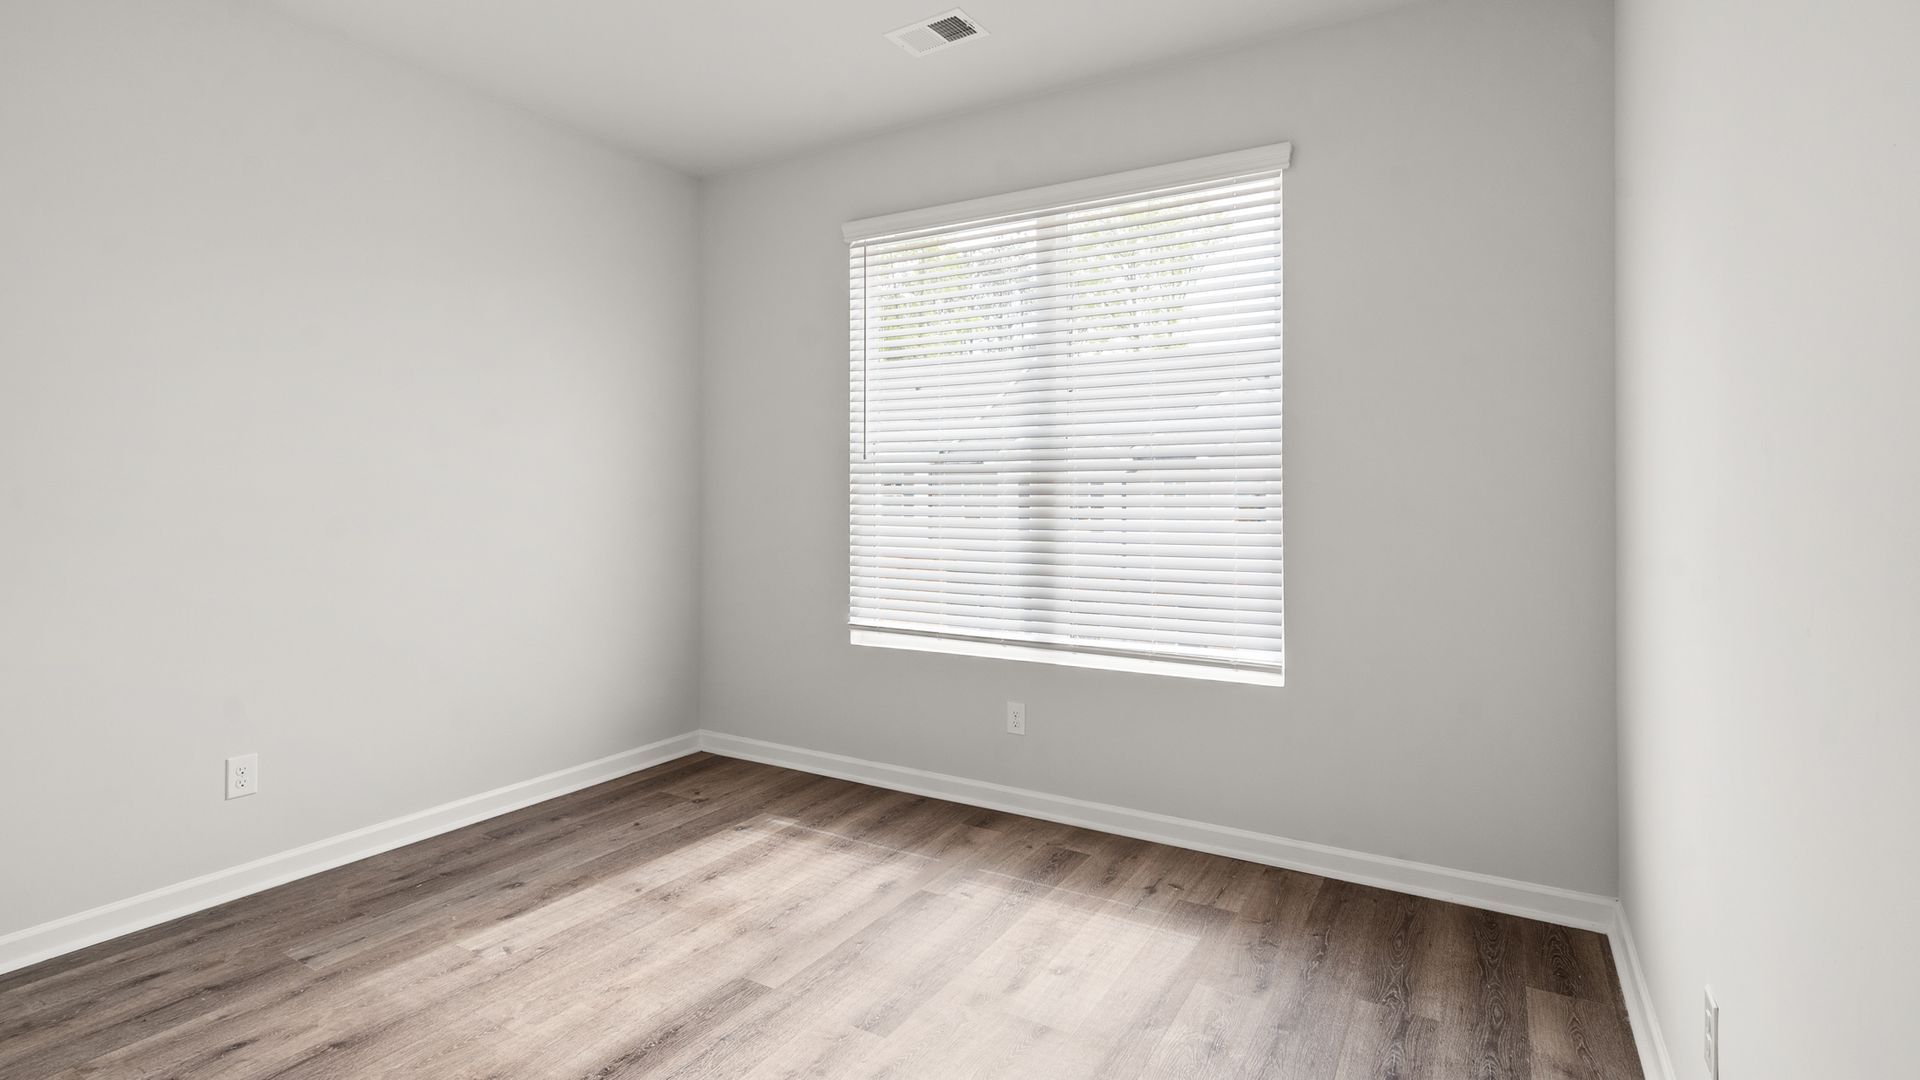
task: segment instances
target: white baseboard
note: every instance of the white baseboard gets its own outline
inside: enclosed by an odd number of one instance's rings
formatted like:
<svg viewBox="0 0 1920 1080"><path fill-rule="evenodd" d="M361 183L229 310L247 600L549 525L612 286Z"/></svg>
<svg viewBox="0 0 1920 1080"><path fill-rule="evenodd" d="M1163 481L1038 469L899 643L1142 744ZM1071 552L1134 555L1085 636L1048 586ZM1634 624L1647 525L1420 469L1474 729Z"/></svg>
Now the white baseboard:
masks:
<svg viewBox="0 0 1920 1080"><path fill-rule="evenodd" d="M1658 1020L1650 990L1631 931L1624 907L1616 901L1614 926L1609 936L1644 1074L1646 1080L1674 1080L1676 1076Z"/></svg>
<svg viewBox="0 0 1920 1080"><path fill-rule="evenodd" d="M248 895L681 757L699 750L698 732L690 732L352 831L21 930L0 937L0 973L4 973Z"/></svg>
<svg viewBox="0 0 1920 1080"><path fill-rule="evenodd" d="M700 747L709 752L1206 852L1603 933L1613 930L1616 905L1612 898L1318 844L1148 812L704 730L700 732Z"/></svg>
<svg viewBox="0 0 1920 1080"><path fill-rule="evenodd" d="M1 936L0 973L7 972L690 754L699 750L1231 857L1609 934L1647 1080L1673 1080L1674 1075L1625 913L1611 898L1317 844L1116 806L703 730L678 736L413 813Z"/></svg>

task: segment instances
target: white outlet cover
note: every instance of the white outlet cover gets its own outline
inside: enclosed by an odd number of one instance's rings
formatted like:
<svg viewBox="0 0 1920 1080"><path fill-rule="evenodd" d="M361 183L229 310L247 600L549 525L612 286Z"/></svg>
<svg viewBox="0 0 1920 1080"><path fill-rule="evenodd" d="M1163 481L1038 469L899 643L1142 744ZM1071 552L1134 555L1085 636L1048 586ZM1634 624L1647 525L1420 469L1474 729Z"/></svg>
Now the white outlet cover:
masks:
<svg viewBox="0 0 1920 1080"><path fill-rule="evenodd" d="M230 800L255 794L259 789L259 774L258 753L227 757L225 762L226 798Z"/></svg>
<svg viewBox="0 0 1920 1080"><path fill-rule="evenodd" d="M1026 707L1023 702L1009 701L1007 705L1007 730L1010 734L1021 735L1026 735Z"/></svg>

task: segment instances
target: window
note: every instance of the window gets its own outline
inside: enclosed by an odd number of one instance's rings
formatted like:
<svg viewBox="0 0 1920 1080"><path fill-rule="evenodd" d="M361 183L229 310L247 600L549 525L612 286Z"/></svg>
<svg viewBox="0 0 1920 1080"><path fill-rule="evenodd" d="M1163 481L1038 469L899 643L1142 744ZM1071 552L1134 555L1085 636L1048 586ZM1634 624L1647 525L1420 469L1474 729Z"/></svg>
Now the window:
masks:
<svg viewBox="0 0 1920 1080"><path fill-rule="evenodd" d="M850 225L850 620L853 642L1275 684L1283 677L1281 178L1290 150L1282 145Z"/></svg>

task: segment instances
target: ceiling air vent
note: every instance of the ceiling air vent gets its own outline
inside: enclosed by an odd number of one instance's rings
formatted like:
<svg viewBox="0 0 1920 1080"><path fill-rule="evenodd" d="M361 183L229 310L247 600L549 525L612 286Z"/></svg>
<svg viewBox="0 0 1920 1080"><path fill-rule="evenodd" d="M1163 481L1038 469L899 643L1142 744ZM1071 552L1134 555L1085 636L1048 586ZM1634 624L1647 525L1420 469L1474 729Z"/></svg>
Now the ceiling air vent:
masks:
<svg viewBox="0 0 1920 1080"><path fill-rule="evenodd" d="M906 26L887 34L887 38L914 56L923 56L975 38L986 36L987 32L962 11L956 9Z"/></svg>

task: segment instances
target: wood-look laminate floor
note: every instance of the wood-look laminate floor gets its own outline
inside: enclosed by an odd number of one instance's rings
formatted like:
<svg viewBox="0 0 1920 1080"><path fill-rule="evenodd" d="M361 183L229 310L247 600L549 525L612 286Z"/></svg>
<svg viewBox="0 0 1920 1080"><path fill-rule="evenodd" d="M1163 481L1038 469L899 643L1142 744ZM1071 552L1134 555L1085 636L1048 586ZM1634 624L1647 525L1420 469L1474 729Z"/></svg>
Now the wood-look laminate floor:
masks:
<svg viewBox="0 0 1920 1080"><path fill-rule="evenodd" d="M1640 1077L1611 955L1600 935L702 753L0 977L0 1077L365 1078L899 1078L1188 1078L1626 1080Z"/></svg>

